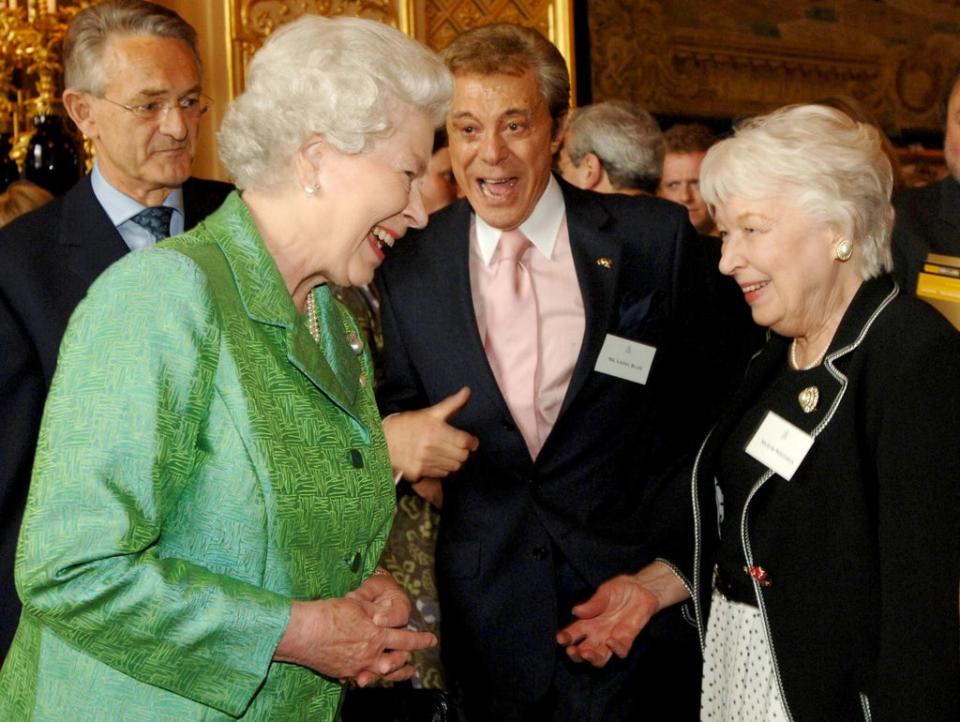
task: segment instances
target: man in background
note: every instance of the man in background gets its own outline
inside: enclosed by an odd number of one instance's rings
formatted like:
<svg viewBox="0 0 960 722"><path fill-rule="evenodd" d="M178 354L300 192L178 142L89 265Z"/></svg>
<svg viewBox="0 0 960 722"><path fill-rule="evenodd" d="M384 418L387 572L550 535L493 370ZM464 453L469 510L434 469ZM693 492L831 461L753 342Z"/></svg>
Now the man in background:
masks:
<svg viewBox="0 0 960 722"><path fill-rule="evenodd" d="M945 125L944 158L949 172L942 180L925 187L905 189L894 194L893 202L896 214L893 235L894 275L907 293L915 294L918 276L929 253L960 257L960 68L956 69L946 87L940 104L941 118Z"/></svg>
<svg viewBox="0 0 960 722"><path fill-rule="evenodd" d="M564 180L582 189L605 193L620 193L631 195L655 193L659 182L664 155L664 140L658 124L648 112L641 108L622 101L608 101L579 108L570 115L559 154L557 166Z"/></svg>
<svg viewBox="0 0 960 722"><path fill-rule="evenodd" d="M701 124L678 124L673 126L664 133L666 151L657 195L686 207L692 224L700 235L714 235L715 225L700 194L699 185L700 166L707 150L717 141L711 131Z"/></svg>
<svg viewBox="0 0 960 722"><path fill-rule="evenodd" d="M16 542L26 497L43 406L54 372L58 348L70 315L98 275L127 252L152 245L158 240L191 227L219 206L231 187L226 184L189 178L200 120L210 101L202 92L201 69L195 30L173 11L142 0L109 0L77 13L64 40L65 89L62 100L68 113L96 150L95 169L62 197L0 229L0 403L4 416L0 429L0 656L6 655L21 612L13 577Z"/></svg>

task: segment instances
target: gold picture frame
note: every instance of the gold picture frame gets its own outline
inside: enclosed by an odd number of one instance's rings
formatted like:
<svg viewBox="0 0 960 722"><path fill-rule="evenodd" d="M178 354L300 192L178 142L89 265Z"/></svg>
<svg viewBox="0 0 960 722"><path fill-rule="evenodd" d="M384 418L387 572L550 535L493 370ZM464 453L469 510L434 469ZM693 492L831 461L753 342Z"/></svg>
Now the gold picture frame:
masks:
<svg viewBox="0 0 960 722"><path fill-rule="evenodd" d="M327 15L350 14L386 22L435 50L442 50L443 37L430 37L426 19L428 3L438 0L224 0L224 13L229 51L227 67L230 100L242 91L246 66L255 51L276 27L307 12L316 12ZM573 11L572 0L515 0L514 4L501 5L497 15L481 14L479 6L471 16L472 23L479 18L483 21L516 20L526 17L546 18L547 37L557 46L567 63L571 79L571 90L575 92L575 71Z"/></svg>

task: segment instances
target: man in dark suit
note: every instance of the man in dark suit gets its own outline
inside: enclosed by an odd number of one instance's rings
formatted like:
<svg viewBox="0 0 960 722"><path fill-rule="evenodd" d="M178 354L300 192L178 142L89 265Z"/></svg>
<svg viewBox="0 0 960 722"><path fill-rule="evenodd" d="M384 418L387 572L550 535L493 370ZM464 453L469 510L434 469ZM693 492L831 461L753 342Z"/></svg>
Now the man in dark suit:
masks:
<svg viewBox="0 0 960 722"><path fill-rule="evenodd" d="M949 172L945 178L926 187L906 189L894 194L893 200L896 216L893 234L894 275L906 292L912 294L916 292L917 278L929 253L960 257L960 67L952 75L941 102L941 114L945 124L944 156Z"/></svg>
<svg viewBox="0 0 960 722"><path fill-rule="evenodd" d="M614 650L581 650L572 639L558 645L557 632L572 621L574 606L599 593L598 615L609 614L623 596L651 595L628 574L655 559L658 537L672 533L668 503L689 505L683 485L663 483L666 469L701 436L716 388L699 338L701 250L684 208L655 198L593 194L565 184L551 175L551 157L560 143L569 100L568 76L560 53L536 31L500 23L465 32L444 53L456 81L448 125L454 173L467 198L433 215L427 228L396 246L380 275L387 377L379 395L392 462L416 488L443 476L443 506L437 552L443 650L451 677L460 684L468 721L696 719L699 693L699 651L692 627L672 612L661 616L633 642Z"/></svg>
<svg viewBox="0 0 960 722"><path fill-rule="evenodd" d="M16 542L26 496L43 405L53 376L59 344L72 311L101 271L126 253L191 227L217 208L231 188L228 184L189 178L199 122L208 102L201 92L201 70L194 29L173 12L148 2L103 2L76 15L64 43L65 77L64 105L83 133L93 142L97 158L94 170L63 196L0 230L0 407L4 412L0 430L0 658L8 651L21 611L12 580Z"/></svg>

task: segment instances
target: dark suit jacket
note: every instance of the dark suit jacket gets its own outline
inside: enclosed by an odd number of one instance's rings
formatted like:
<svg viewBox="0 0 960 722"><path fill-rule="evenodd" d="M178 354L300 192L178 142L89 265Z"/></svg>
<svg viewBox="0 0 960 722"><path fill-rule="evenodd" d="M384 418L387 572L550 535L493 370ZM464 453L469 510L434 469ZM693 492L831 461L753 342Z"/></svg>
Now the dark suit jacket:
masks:
<svg viewBox="0 0 960 722"><path fill-rule="evenodd" d="M863 720L862 693L877 720L960 720L960 648L958 644L958 585L960 581L960 490L960 438L955 429L960 399L960 337L938 313L917 299L895 295L892 280L885 277L865 282L843 318L822 365L808 376L821 395L816 410L805 414L796 401L774 411L816 438L790 482L768 471L757 479L740 536L749 543L745 559L767 571L770 586L751 585L767 621L784 697L795 721ZM660 552L691 576L701 636L706 629L718 535L714 479L725 439L786 365L790 340L774 335L750 366L743 387L702 446L687 497L697 501L691 522L697 543Z"/></svg>
<svg viewBox="0 0 960 722"><path fill-rule="evenodd" d="M893 237L894 275L907 295L915 295L917 277L929 252L960 257L960 184L950 175L942 180L926 187L906 189L895 194L893 199L896 215Z"/></svg>
<svg viewBox="0 0 960 722"><path fill-rule="evenodd" d="M451 423L479 437L479 449L457 475L446 480L437 554L437 571L446 658L456 671L500 696L533 701L545 693L553 676L558 625L570 620L571 595L587 596L598 584L619 573L636 570L653 559L651 539L661 532L653 504L661 490L657 477L704 428L717 387L697 332L702 319L702 248L682 207L653 198L594 194L562 184L573 256L585 308L585 337L559 417L534 464L512 419L485 356L472 305L468 262L470 206L463 200L432 216L426 229L401 241L384 264L380 277L387 377L379 395L382 414L432 405L465 385L473 389L471 399ZM642 342L658 349L646 386L593 371L607 333ZM563 588L554 570L562 561L584 581L581 590Z"/></svg>
<svg viewBox="0 0 960 722"><path fill-rule="evenodd" d="M43 406L54 372L60 342L71 314L99 273L128 252L128 248L94 195L88 175L60 198L0 229L0 408L4 417L0 429L0 655L7 653L21 609L13 584L13 568L16 542L27 491ZM188 230L218 207L232 188L229 184L190 178L183 186L185 226Z"/></svg>

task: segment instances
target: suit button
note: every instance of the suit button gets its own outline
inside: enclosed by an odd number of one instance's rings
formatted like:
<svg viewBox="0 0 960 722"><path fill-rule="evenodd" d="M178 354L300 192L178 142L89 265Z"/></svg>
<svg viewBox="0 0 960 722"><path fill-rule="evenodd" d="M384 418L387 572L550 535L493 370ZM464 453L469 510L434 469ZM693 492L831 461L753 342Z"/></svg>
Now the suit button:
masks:
<svg viewBox="0 0 960 722"><path fill-rule="evenodd" d="M516 430L516 426L512 421L508 420L504 420L502 423L502 428L506 431L511 432Z"/></svg>
<svg viewBox="0 0 960 722"><path fill-rule="evenodd" d="M540 545L533 548L532 553L533 557L538 560L543 560L547 558L549 554L547 547Z"/></svg>
<svg viewBox="0 0 960 722"><path fill-rule="evenodd" d="M364 461L362 455L360 451L356 449L350 449L348 455L349 461L354 468L358 469L362 469L364 466Z"/></svg>

